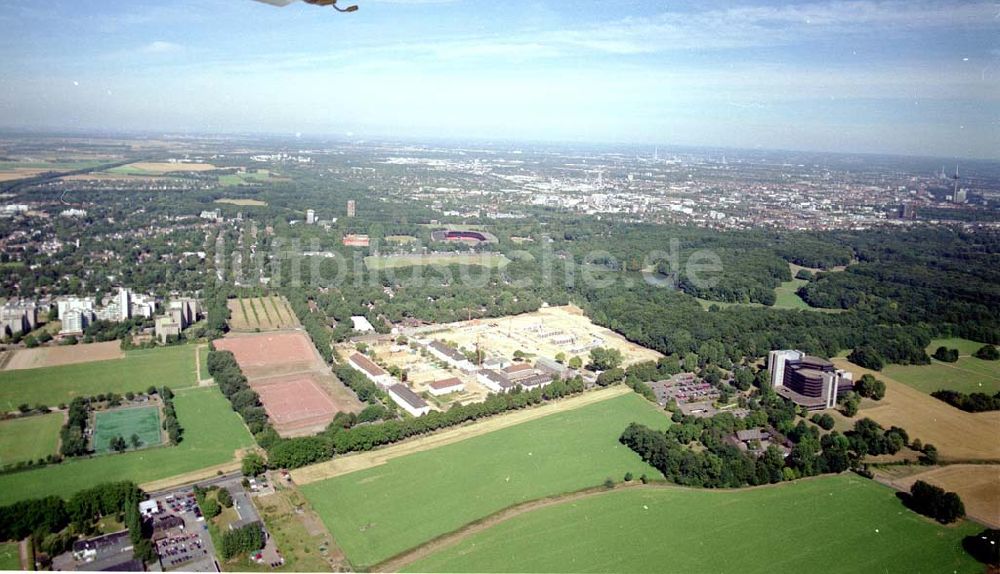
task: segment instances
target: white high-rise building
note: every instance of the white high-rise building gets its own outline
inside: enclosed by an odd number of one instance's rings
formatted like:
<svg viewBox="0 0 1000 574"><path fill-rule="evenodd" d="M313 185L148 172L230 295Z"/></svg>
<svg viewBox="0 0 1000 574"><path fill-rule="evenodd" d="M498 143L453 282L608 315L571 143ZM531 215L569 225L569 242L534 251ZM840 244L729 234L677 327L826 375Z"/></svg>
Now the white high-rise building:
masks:
<svg viewBox="0 0 1000 574"><path fill-rule="evenodd" d="M137 317L151 318L155 314L156 306L155 297L148 295L134 294L131 296L130 309L130 316Z"/></svg>
<svg viewBox="0 0 1000 574"><path fill-rule="evenodd" d="M315 224L316 221L315 212L313 209L307 209L306 214L306 223L310 225Z"/></svg>
<svg viewBox="0 0 1000 574"><path fill-rule="evenodd" d="M129 319L131 315L130 290L120 286L117 299L118 305L118 316L120 321L125 321Z"/></svg>
<svg viewBox="0 0 1000 574"><path fill-rule="evenodd" d="M804 355L801 351L793 350L778 350L769 352L768 366L771 376L771 382L773 389L784 385L784 373L785 363L790 360L796 361L801 360Z"/></svg>
<svg viewBox="0 0 1000 574"><path fill-rule="evenodd" d="M93 297L82 297L71 296L62 299L57 302L58 314L61 321L61 326L60 334L72 333L81 333L95 318L95 302Z"/></svg>

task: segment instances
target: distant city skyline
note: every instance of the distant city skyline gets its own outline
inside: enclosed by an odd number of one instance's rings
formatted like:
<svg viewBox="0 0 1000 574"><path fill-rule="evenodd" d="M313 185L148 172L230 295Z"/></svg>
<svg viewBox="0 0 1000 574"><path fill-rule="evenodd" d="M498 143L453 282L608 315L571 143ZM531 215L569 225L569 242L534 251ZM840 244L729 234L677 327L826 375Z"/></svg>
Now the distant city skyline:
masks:
<svg viewBox="0 0 1000 574"><path fill-rule="evenodd" d="M384 138L429 138L770 149L1000 159L1000 6L984 2L679 2L560 2L500 3L481 0L355 0L362 8L349 16L298 2L282 9L247 0L169 2L31 1L10 1L0 15L0 128L40 130L156 131L170 133L245 133Z"/></svg>

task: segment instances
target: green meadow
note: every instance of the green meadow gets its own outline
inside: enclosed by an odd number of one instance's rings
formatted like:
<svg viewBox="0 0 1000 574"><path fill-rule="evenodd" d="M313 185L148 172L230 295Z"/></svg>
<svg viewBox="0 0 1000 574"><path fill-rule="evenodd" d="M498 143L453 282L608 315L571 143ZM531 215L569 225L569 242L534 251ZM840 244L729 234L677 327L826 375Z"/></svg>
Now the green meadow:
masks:
<svg viewBox="0 0 1000 574"><path fill-rule="evenodd" d="M906 509L889 488L859 477L845 474L745 490L704 490L673 488L625 488L530 511L476 533L405 568L413 572L592 572L621 573L666 572L703 573L730 572L771 574L777 572L898 572L903 573L982 572L984 568L964 552L961 539L983 529L970 521L946 528Z"/></svg>
<svg viewBox="0 0 1000 574"><path fill-rule="evenodd" d="M23 461L35 461L57 452L60 430L63 424L63 417L62 413L43 414L0 421L0 468Z"/></svg>
<svg viewBox="0 0 1000 574"><path fill-rule="evenodd" d="M114 359L51 367L4 371L0 372L0 409L13 410L23 403L53 406L68 402L76 396L90 396L111 392L119 393L144 391L150 386L170 386L173 390L197 385L194 354L197 350L193 344L158 348L128 351L123 359Z"/></svg>
<svg viewBox="0 0 1000 574"><path fill-rule="evenodd" d="M0 506L19 500L53 495L70 496L75 492L111 480L129 480L140 483L161 479L232 461L237 449L252 446L253 440L246 427L216 386L186 389L175 393L174 403L183 433L183 440L176 446L74 459L58 464L32 470L0 475Z"/></svg>
<svg viewBox="0 0 1000 574"><path fill-rule="evenodd" d="M301 491L308 498L356 569L368 568L396 554L514 504L598 485L610 478L621 480L626 472L656 476L658 472L617 441L621 433L633 421L664 429L670 423L665 413L636 394L629 394L579 408L559 413L427 451L411 454L372 468L302 486Z"/></svg>
<svg viewBox="0 0 1000 574"><path fill-rule="evenodd" d="M967 393L980 392L993 395L1000 390L1000 361L986 361L970 356L984 344L964 339L934 339L927 348L929 356L940 346L959 349L960 358L954 363L942 362L932 358L930 365L887 365L882 372L889 377L928 394L938 390L946 389Z"/></svg>

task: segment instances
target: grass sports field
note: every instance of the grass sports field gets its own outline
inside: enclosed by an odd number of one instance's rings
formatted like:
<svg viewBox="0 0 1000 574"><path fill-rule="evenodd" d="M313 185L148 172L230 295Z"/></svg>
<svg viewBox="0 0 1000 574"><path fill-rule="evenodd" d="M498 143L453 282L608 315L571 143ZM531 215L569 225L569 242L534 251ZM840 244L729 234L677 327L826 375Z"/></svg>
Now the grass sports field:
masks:
<svg viewBox="0 0 1000 574"><path fill-rule="evenodd" d="M455 254L429 254L374 256L365 257L364 261L367 268L373 270L399 268L417 266L438 266L459 265L478 266L490 268L503 268L510 262L503 254L489 253L457 253Z"/></svg>
<svg viewBox="0 0 1000 574"><path fill-rule="evenodd" d="M17 571L21 569L19 546L19 542L4 542L0 544L0 570L7 571Z"/></svg>
<svg viewBox="0 0 1000 574"><path fill-rule="evenodd" d="M107 411L100 411L95 413L94 437L94 450L99 453L111 452L110 441L117 436L123 436L132 449L131 436L135 433L139 438L141 443L139 448L158 445L162 442L159 411L158 407L154 406L146 407L132 407Z"/></svg>
<svg viewBox="0 0 1000 574"><path fill-rule="evenodd" d="M416 572L721 572L762 573L804 571L817 572L980 572L984 569L963 551L960 539L983 528L968 521L956 527L943 527L906 509L890 489L850 474L740 491L663 488L626 488L531 511L472 535L406 568Z"/></svg>
<svg viewBox="0 0 1000 574"><path fill-rule="evenodd" d="M23 461L36 460L57 452L60 429L63 423L63 416L58 413L17 418L0 422L0 467Z"/></svg>
<svg viewBox="0 0 1000 574"><path fill-rule="evenodd" d="M981 392L993 395L1000 390L1000 361L986 361L970 356L984 344L964 339L934 339L927 348L928 355L932 354L940 346L959 349L960 359L954 363L941 362L933 359L931 365L887 365L882 371L885 375L928 394L938 390L945 389L966 393Z"/></svg>
<svg viewBox="0 0 1000 574"><path fill-rule="evenodd" d="M62 366L0 372L0 408L9 411L14 410L22 403L52 405L67 403L75 396L90 396L110 392L144 391L150 386L170 386L173 390L196 385L195 357L196 347L192 345L176 346L152 349L129 351L125 354L125 358Z"/></svg>
<svg viewBox="0 0 1000 574"><path fill-rule="evenodd" d="M620 480L625 473L657 475L655 471L617 440L624 428L633 421L665 429L670 419L634 392L430 450L401 457L375 467L300 487L356 569L367 567L513 504L601 484L608 477Z"/></svg>
<svg viewBox="0 0 1000 574"><path fill-rule="evenodd" d="M30 471L0 475L0 505L6 505L18 500L55 494L66 497L77 491L107 481L109 477L141 483L186 473L233 460L236 450L252 446L254 440L218 388L213 386L176 391L174 402L180 424L184 431L183 440L178 446L130 452L75 460Z"/></svg>
<svg viewBox="0 0 1000 574"><path fill-rule="evenodd" d="M265 172L243 172L245 173L228 174L219 176L218 180L220 185L226 187L235 186L255 182L265 182L271 179L270 173Z"/></svg>

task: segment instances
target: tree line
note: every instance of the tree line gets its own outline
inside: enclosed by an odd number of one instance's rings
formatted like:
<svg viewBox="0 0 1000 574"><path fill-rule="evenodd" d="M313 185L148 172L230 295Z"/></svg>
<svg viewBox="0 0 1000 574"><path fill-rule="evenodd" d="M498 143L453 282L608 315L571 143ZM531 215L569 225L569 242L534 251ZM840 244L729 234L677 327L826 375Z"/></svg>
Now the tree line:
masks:
<svg viewBox="0 0 1000 574"><path fill-rule="evenodd" d="M136 557L146 561L155 559L156 555L150 539L151 531L140 515L138 505L146 496L135 484L128 481L105 483L77 492L67 500L57 496L23 500L0 508L0 540L19 540L30 536L33 544L42 557L42 563L46 562L53 556L69 550L76 538L91 536L98 531L98 524L104 517L112 517L122 522L128 529Z"/></svg>
<svg viewBox="0 0 1000 574"><path fill-rule="evenodd" d="M943 389L932 392L931 396L947 403L961 410L972 413L1000 410L1000 391L991 396L985 393L977 392L967 394L956 391Z"/></svg>

